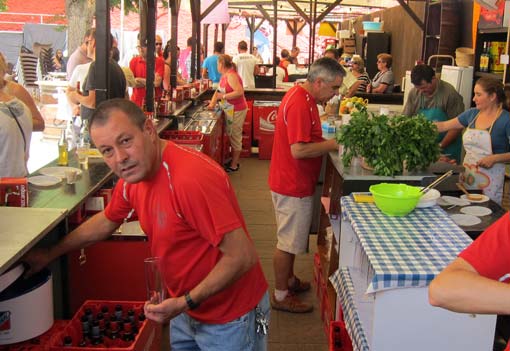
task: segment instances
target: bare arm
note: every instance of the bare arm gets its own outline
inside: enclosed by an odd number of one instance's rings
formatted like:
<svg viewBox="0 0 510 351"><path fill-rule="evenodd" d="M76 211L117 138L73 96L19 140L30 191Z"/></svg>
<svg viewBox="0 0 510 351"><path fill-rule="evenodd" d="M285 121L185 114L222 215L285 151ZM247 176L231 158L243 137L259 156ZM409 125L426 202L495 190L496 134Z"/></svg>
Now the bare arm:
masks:
<svg viewBox="0 0 510 351"><path fill-rule="evenodd" d="M96 99L95 90L89 90L89 94L86 96L80 94L76 92L77 91L71 93L72 98L70 99L74 99L80 104L91 109L95 109L96 105Z"/></svg>
<svg viewBox="0 0 510 351"><path fill-rule="evenodd" d="M480 166L486 168L491 168L494 164L499 163L505 163L510 162L510 153L503 153L501 154L494 154L484 157L477 162L477 166Z"/></svg>
<svg viewBox="0 0 510 351"><path fill-rule="evenodd" d="M300 159L317 157L327 153L328 152L338 150L338 145L334 138L326 141L311 143L296 143L291 145L291 152L292 156L296 159Z"/></svg>
<svg viewBox="0 0 510 351"><path fill-rule="evenodd" d="M429 301L431 305L444 308L455 312L474 313L497 314L510 314L510 285L493 280L480 276L476 270L468 262L461 258L457 258L438 275L432 282L429 287Z"/></svg>
<svg viewBox="0 0 510 351"><path fill-rule="evenodd" d="M449 130L445 136L442 140L440 144L440 147L443 149L447 147L453 142L454 142L461 133L462 131L462 129L452 129L454 130Z"/></svg>
<svg viewBox="0 0 510 351"><path fill-rule="evenodd" d="M45 127L45 123L43 118L32 97L25 88L21 85L13 82L9 82L9 85L13 84L12 89L13 94L26 105L29 109L32 115L33 131L43 131Z"/></svg>
<svg viewBox="0 0 510 351"><path fill-rule="evenodd" d="M30 265L30 273L35 273L43 268L52 261L64 254L74 250L88 246L94 243L108 238L112 233L120 225L107 219L103 211L92 217L66 236L56 245L48 249L34 249L30 251L24 256L22 260Z"/></svg>
<svg viewBox="0 0 510 351"><path fill-rule="evenodd" d="M231 285L256 264L257 260L257 255L253 244L249 239L242 228L238 228L226 234L219 246L223 255L209 274L195 287L189 292L192 299L195 303L200 303ZM184 296L167 299L160 304L154 305L146 303L145 310L147 317L158 322L162 322L172 318L188 309Z"/></svg>
<svg viewBox="0 0 510 351"><path fill-rule="evenodd" d="M372 87L371 90L372 93L384 93L386 90L388 86L386 83L380 83L376 88Z"/></svg>
<svg viewBox="0 0 510 351"><path fill-rule="evenodd" d="M438 132L443 132L455 129L460 129L460 130L464 128L464 126L459 122L458 117L445 121L441 122L434 122L434 123L438 129Z"/></svg>
<svg viewBox="0 0 510 351"><path fill-rule="evenodd" d="M218 100L218 96L219 92L220 91L216 90L213 95L209 104L207 107L209 108L207 109L214 109L217 101Z"/></svg>
<svg viewBox="0 0 510 351"><path fill-rule="evenodd" d="M350 97L354 96L362 82L361 80L357 80L349 89L346 95L346 97Z"/></svg>

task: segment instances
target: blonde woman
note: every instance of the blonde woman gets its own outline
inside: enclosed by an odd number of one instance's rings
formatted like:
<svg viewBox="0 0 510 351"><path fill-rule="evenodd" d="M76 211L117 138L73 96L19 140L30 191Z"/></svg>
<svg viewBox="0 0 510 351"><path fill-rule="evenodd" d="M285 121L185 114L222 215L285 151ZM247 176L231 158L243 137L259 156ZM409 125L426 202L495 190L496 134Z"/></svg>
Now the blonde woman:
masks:
<svg viewBox="0 0 510 351"><path fill-rule="evenodd" d="M247 104L244 95L244 91L242 79L235 69L232 59L229 55L221 54L218 58L218 70L221 75L218 89L214 94L208 107L213 110L218 100L225 100L228 104L233 105L234 112L230 135L229 135L232 148L232 159L230 165L225 166L226 172L235 172L239 170L239 161L242 148L242 131L243 125L247 112Z"/></svg>
<svg viewBox="0 0 510 351"><path fill-rule="evenodd" d="M367 87L370 83L370 79L368 75L365 70L364 62L362 58L358 56L354 56L351 60L351 72L357 80L349 89L348 96L354 96L358 92L366 92Z"/></svg>

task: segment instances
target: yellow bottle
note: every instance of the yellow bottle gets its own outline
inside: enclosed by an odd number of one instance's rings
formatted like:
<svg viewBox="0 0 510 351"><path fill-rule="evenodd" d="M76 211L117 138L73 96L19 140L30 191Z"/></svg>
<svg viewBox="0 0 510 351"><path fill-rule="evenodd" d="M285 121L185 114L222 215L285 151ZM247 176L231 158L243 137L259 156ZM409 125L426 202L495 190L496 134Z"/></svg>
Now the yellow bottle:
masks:
<svg viewBox="0 0 510 351"><path fill-rule="evenodd" d="M62 130L61 136L58 145L58 165L63 166L67 166L68 164L68 144L67 142L65 130Z"/></svg>

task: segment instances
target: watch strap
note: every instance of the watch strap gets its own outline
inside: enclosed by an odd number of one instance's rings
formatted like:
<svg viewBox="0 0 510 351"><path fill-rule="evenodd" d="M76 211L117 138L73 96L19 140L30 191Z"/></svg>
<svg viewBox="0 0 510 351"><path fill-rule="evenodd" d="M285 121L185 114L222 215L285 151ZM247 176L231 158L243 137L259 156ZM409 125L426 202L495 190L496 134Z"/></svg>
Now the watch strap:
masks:
<svg viewBox="0 0 510 351"><path fill-rule="evenodd" d="M195 302L191 297L188 291L184 295L186 302L190 310L193 310L199 307L200 304Z"/></svg>

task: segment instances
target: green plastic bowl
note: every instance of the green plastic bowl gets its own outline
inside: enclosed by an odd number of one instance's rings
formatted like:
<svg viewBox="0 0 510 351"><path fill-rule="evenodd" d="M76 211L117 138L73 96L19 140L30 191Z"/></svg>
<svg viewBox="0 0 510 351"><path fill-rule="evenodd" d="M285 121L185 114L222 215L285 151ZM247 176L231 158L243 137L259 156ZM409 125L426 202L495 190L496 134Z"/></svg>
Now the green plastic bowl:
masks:
<svg viewBox="0 0 510 351"><path fill-rule="evenodd" d="M404 216L414 210L422 195L418 187L411 186L404 184L399 184L382 183L370 186L369 190L373 195L376 206L385 214L391 216Z"/></svg>

